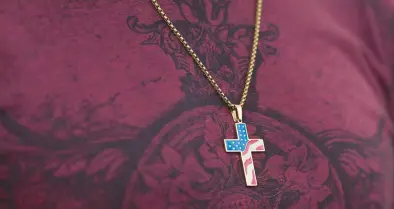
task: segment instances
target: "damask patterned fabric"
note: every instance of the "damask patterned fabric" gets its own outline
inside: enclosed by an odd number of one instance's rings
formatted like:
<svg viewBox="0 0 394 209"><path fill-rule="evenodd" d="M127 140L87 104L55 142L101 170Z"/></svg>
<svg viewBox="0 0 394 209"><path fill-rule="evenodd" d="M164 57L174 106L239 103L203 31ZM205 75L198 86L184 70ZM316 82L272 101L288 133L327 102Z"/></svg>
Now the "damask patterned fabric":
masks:
<svg viewBox="0 0 394 209"><path fill-rule="evenodd" d="M244 119L251 139L264 139L265 152L252 153L258 186L246 188L239 153L226 153L223 139L234 139L236 134L231 114L189 56L155 11L149 0L1 0L0 7L0 209L392 209L394 192L393 120L394 116L394 4L392 0L265 0L256 70L244 112ZM233 103L239 101L248 64L254 21L255 1L237 0L158 0Z"/></svg>

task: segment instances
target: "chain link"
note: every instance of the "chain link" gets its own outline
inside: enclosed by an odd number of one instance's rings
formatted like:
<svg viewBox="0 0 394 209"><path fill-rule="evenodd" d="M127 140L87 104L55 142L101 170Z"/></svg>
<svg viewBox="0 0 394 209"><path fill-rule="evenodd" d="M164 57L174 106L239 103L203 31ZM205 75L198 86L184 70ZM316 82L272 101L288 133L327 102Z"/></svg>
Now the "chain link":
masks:
<svg viewBox="0 0 394 209"><path fill-rule="evenodd" d="M224 102L228 105L230 109L234 110L236 105L231 102L221 89L210 73L194 51L174 25L170 19L167 15L163 10L157 0L151 0L154 6L159 14L182 44L202 71L204 75L208 80L220 96ZM263 0L257 0L257 4L255 22L255 29L253 39L252 48L248 70L246 78L245 85L239 105L244 106L247 96L251 81L255 65L257 51L259 38Z"/></svg>

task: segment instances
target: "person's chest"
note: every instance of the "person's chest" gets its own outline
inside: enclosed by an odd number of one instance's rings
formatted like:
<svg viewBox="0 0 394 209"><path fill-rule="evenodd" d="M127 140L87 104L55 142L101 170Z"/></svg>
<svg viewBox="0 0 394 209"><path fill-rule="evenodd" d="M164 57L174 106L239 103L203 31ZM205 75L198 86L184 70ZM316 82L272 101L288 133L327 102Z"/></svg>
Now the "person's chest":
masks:
<svg viewBox="0 0 394 209"><path fill-rule="evenodd" d="M225 153L224 138L234 138L236 134L230 112L183 47L161 19L148 1L121 2L87 1L52 3L42 1L40 5L9 3L5 15L9 32L1 36L2 61L6 70L0 85L3 85L0 117L2 124L0 131L5 150L12 153L7 170L17 175L3 177L11 182L7 191L15 194L8 202L22 208L209 208L359 208L363 205L386 207L390 193L391 167L383 164L383 159L392 159L392 148L388 136L390 124L380 97L362 72L379 66L367 45L359 35L359 26L352 24L352 17L359 14L342 14L345 3L321 3L309 2L304 4L279 1L265 3L256 68L244 111L244 122L248 124L249 138L263 138L266 152L253 154L258 186L254 188L245 187L240 155L233 153ZM236 1L177 1L163 3L165 10L232 102L237 103L244 87L249 60L254 21L254 2Z"/></svg>

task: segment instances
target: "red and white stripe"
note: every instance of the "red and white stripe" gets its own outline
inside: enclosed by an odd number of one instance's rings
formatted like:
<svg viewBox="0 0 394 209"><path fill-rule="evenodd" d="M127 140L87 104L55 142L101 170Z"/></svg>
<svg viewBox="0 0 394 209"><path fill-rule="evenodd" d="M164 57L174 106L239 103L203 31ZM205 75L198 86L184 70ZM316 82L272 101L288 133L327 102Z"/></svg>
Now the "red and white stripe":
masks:
<svg viewBox="0 0 394 209"><path fill-rule="evenodd" d="M265 151L264 143L262 139L250 139L247 144L245 149L241 154L241 156L246 184L248 186L257 186L257 180L255 172L255 170L253 162L252 152L258 152Z"/></svg>

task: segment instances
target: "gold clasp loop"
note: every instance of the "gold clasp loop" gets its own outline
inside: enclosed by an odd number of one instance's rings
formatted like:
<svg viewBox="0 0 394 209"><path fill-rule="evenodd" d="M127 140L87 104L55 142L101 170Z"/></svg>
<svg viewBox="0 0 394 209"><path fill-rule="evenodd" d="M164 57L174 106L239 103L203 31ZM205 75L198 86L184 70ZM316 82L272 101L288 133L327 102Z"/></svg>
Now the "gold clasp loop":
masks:
<svg viewBox="0 0 394 209"><path fill-rule="evenodd" d="M235 123L241 123L242 121L242 106L240 105L234 105L233 110L232 108L232 113L233 119Z"/></svg>

